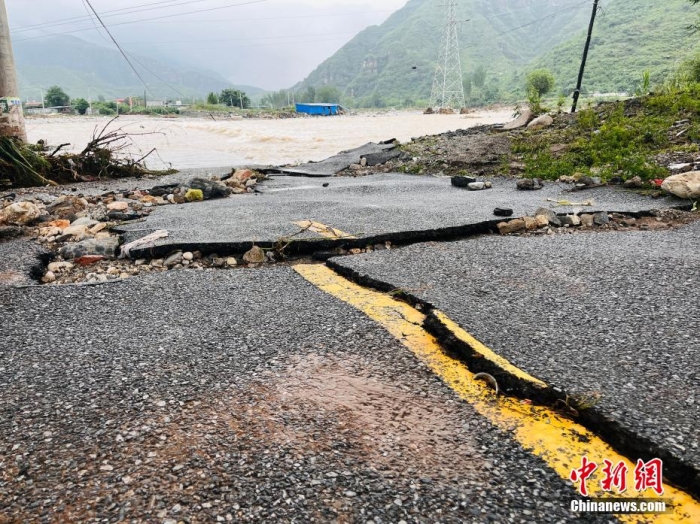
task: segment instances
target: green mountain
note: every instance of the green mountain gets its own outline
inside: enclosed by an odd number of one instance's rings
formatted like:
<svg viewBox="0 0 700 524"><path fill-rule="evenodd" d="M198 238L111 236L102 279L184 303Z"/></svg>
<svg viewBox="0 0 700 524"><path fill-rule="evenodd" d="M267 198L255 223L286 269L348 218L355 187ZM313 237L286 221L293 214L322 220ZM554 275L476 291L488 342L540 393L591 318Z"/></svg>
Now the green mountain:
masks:
<svg viewBox="0 0 700 524"><path fill-rule="evenodd" d="M19 78L20 91L23 98L40 99L40 90L55 84L60 86L72 97L96 98L101 95L108 99L139 95L145 91L143 85L117 50L93 44L72 36L61 36L52 38L22 41L15 43L14 48ZM173 99L187 99L193 96L202 97L211 92L233 87L230 82L215 73L163 60L158 60L134 54L129 57L151 91L150 97ZM258 89L248 86L252 90Z"/></svg>
<svg viewBox="0 0 700 524"><path fill-rule="evenodd" d="M458 5L460 21L459 30L461 55L467 90L473 103L507 101L523 97L525 72L538 67L550 67L556 74L561 91L569 93L575 84L593 0L462 0ZM345 102L365 105L396 104L429 100L435 66L443 33L445 10L437 0L411 0L383 24L366 29L315 70L296 89L333 85L343 91ZM630 91L646 68L658 79L691 53L699 39L690 35L686 27L693 19L693 7L684 0L653 2L646 0L604 0L595 30L585 85L588 91Z"/></svg>
<svg viewBox="0 0 700 524"><path fill-rule="evenodd" d="M586 71L585 84L589 93L595 92L604 93L634 92L644 71L650 71L653 84L662 82L671 73L676 71L681 62L700 51L700 39L688 31L688 26L700 16L700 9L691 5L685 0L665 0L661 2L649 2L641 0L615 0L608 3L597 19ZM566 93L572 92L575 87L581 53L585 42L585 33L581 32L569 40L554 47L532 63L533 68L545 67L551 69L559 81L561 89Z"/></svg>

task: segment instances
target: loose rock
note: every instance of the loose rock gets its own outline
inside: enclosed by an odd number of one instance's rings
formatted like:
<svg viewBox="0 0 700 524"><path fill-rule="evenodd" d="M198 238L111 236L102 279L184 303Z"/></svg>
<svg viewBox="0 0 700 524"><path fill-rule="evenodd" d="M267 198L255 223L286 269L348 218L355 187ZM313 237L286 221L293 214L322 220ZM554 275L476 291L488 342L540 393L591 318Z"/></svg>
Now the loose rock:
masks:
<svg viewBox="0 0 700 524"><path fill-rule="evenodd" d="M522 179L517 181L517 190L539 190L543 189L544 185L540 179Z"/></svg>
<svg viewBox="0 0 700 524"><path fill-rule="evenodd" d="M261 248L257 246L253 246L253 248L244 254L243 258L244 262L251 264L263 264L266 260L265 253Z"/></svg>
<svg viewBox="0 0 700 524"><path fill-rule="evenodd" d="M41 210L37 205L30 202L25 201L11 204L0 211L0 223L5 223L11 225L21 226L30 224L38 219L41 214Z"/></svg>
<svg viewBox="0 0 700 524"><path fill-rule="evenodd" d="M104 239L90 239L74 244L70 244L63 247L59 253L65 259L73 259L83 257L87 255L100 255L108 257L113 257L119 245L119 239L116 237L111 237Z"/></svg>
<svg viewBox="0 0 700 524"><path fill-rule="evenodd" d="M644 183L640 176L636 176L631 179L624 182L623 187L633 189L635 189L644 188Z"/></svg>
<svg viewBox="0 0 700 524"><path fill-rule="evenodd" d="M606 212L599 212L601 213L596 213L594 216L594 224L598 226L602 226L606 225L610 223L610 219L608 213Z"/></svg>
<svg viewBox="0 0 700 524"><path fill-rule="evenodd" d="M508 222L502 222L497 225L500 235L505 235L521 231L526 229L526 222L522 219L516 219Z"/></svg>
<svg viewBox="0 0 700 524"><path fill-rule="evenodd" d="M680 198L687 199L696 200L700 199L700 171L693 171L673 176L666 179L662 185L662 189Z"/></svg>
<svg viewBox="0 0 700 524"><path fill-rule="evenodd" d="M534 119L527 125L528 129L538 129L548 127L554 123L554 119L549 115L546 114L541 116Z"/></svg>
<svg viewBox="0 0 700 524"><path fill-rule="evenodd" d="M202 178L193 178L188 184L189 189L193 189L202 191L203 197L205 200L221 198L225 198L232 194L231 188L218 181L204 179Z"/></svg>

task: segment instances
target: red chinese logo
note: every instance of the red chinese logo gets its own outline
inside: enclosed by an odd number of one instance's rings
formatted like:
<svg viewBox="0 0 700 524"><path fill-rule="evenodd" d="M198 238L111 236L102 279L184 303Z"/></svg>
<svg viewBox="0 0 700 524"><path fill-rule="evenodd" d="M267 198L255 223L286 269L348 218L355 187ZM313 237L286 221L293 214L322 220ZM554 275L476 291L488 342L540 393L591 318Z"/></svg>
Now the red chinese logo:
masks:
<svg viewBox="0 0 700 524"><path fill-rule="evenodd" d="M627 477L628 469L625 463L621 461L613 467L613 463L605 458L604 462L605 466L603 472L605 476L601 483L602 489L607 492L613 491L613 487L616 488L619 493L624 493L627 488Z"/></svg>
<svg viewBox="0 0 700 524"><path fill-rule="evenodd" d="M597 470L598 466L595 462L590 462L585 455L582 459L582 464L580 468L572 470L569 478L574 482L580 482L579 490L582 496L588 496L587 481L590 476Z"/></svg>
<svg viewBox="0 0 700 524"><path fill-rule="evenodd" d="M648 489L652 489L659 495L664 494L663 481L663 461L657 458L645 463L642 459L638 460L634 472L635 483L634 487L637 492L641 493ZM623 460L615 464L608 459L604 459L603 476L601 487L604 492L611 492L615 490L621 494L627 490L628 475L629 469ZM583 496L589 496L587 482L598 469L598 464L589 460L587 456L583 456L581 467L571 470L570 479L575 483L579 483L579 493Z"/></svg>
<svg viewBox="0 0 700 524"><path fill-rule="evenodd" d="M644 491L650 488L654 490L658 495L662 495L664 492L662 475L663 463L660 459L656 458L646 463L639 459L635 468L635 489L640 492Z"/></svg>

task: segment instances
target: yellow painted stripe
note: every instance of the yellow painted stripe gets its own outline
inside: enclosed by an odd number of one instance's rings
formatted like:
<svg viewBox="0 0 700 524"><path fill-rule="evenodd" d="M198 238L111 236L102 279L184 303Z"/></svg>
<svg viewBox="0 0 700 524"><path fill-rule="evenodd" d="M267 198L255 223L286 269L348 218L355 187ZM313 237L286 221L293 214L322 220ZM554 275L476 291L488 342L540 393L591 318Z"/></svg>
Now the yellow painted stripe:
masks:
<svg viewBox="0 0 700 524"><path fill-rule="evenodd" d="M463 363L445 353L434 338L422 328L424 315L408 305L385 294L363 288L341 277L324 265L297 265L294 269L308 281L327 293L353 306L381 325L426 364L453 390L498 428L509 433L521 446L542 459L561 477L568 481L571 470L580 467L583 455L602 466L605 458L615 463L624 461L630 472L634 471L636 461L620 455L600 438L582 426L546 408L532 405L517 399L495 395L484 382L472 380L474 376ZM683 491L667 485L664 495L660 497L650 490L640 494L629 488L624 496L630 498L671 499L673 504L672 513L660 515L616 515L622 522L689 523L700 523L700 504ZM603 477L602 467L588 481L589 497L607 499L613 495L602 490L599 484Z"/></svg>
<svg viewBox="0 0 700 524"><path fill-rule="evenodd" d="M326 238L335 239L354 239L355 237L344 232L321 223L307 220L295 222L294 223L303 229L314 232Z"/></svg>
<svg viewBox="0 0 700 524"><path fill-rule="evenodd" d="M547 388L546 384L513 365L506 359L497 354L466 331L442 312L438 310L432 310L435 317L459 340L466 344L483 358L493 363L511 376L540 388Z"/></svg>

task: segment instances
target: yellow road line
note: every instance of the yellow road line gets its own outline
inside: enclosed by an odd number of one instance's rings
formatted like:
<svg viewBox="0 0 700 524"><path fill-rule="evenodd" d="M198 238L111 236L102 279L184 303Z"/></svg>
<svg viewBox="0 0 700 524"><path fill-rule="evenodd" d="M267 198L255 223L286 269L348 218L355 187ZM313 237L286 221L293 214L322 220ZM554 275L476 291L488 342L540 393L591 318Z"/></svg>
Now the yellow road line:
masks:
<svg viewBox="0 0 700 524"><path fill-rule="evenodd" d="M441 311L437 310L433 310L433 315L459 340L466 344L483 358L493 363L505 372L521 380L529 383L539 388L547 388L547 384L518 368L486 346L462 328Z"/></svg>
<svg viewBox="0 0 700 524"><path fill-rule="evenodd" d="M321 223L308 220L304 220L295 222L294 223L300 227L316 233L326 238L335 239L354 239L355 237L344 232Z"/></svg>
<svg viewBox="0 0 700 524"><path fill-rule="evenodd" d="M353 306L381 325L425 363L453 390L498 428L509 433L525 449L544 460L559 476L568 481L572 470L581 466L582 456L602 466L588 481L589 497L607 499L613 495L601 489L603 460L607 459L615 463L624 462L630 472L634 471L636 462L621 455L589 430L547 408L532 405L516 399L495 395L483 382L473 380L473 375L463 363L445 353L435 338L423 329L424 315L410 306L385 294L363 288L341 277L324 265L298 265L294 269L305 279L323 291ZM639 494L631 488L623 495L627 498L672 499L672 513L659 515L616 515L622 522L689 523L700 523L700 503L681 490L665 484L665 493L660 497L650 490Z"/></svg>

